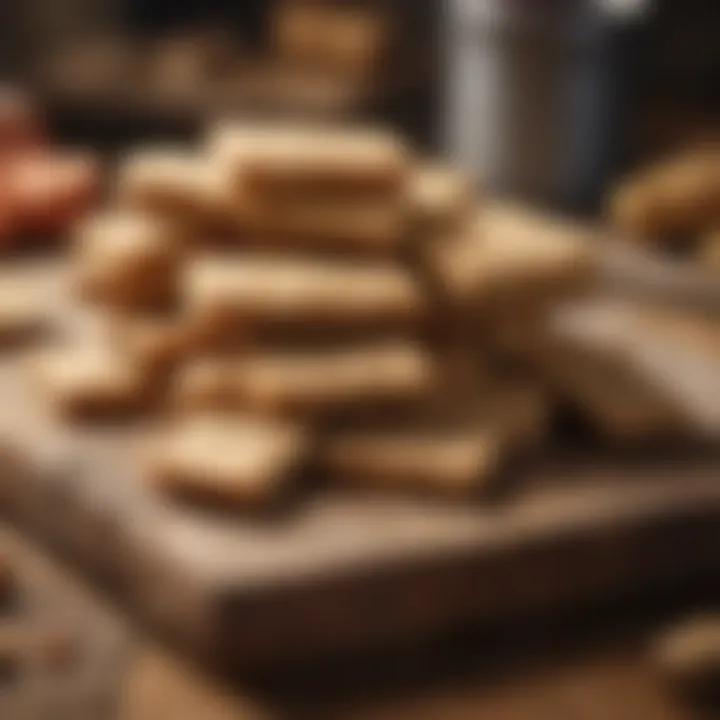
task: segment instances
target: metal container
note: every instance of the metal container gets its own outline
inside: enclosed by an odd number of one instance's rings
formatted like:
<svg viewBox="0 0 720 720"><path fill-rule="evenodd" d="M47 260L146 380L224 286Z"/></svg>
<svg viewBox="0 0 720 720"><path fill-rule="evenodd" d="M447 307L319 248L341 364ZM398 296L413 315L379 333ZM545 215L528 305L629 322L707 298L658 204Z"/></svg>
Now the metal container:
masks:
<svg viewBox="0 0 720 720"><path fill-rule="evenodd" d="M617 35L643 16L644 5L635 0L469 0L448 0L446 7L446 89L444 136L446 153L494 191L552 205L578 207L594 200L612 168L618 133L618 105L623 102L621 64L617 56L622 47Z"/></svg>

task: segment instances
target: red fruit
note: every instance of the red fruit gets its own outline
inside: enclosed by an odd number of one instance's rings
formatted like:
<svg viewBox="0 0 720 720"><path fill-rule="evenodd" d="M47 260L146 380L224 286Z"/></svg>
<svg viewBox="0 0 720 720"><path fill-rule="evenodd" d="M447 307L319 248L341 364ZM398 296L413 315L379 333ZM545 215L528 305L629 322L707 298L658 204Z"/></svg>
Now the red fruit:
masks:
<svg viewBox="0 0 720 720"><path fill-rule="evenodd" d="M25 154L8 161L8 175L9 193L18 224L22 232L32 234L62 233L89 209L98 198L101 178L98 158L92 154L63 152L65 153Z"/></svg>

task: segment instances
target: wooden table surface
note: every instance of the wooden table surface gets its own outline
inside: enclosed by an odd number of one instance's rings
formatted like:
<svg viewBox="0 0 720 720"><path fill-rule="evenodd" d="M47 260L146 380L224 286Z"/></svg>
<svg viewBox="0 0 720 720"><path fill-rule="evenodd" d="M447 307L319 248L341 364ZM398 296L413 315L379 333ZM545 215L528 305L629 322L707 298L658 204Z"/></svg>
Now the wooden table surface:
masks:
<svg viewBox="0 0 720 720"><path fill-rule="evenodd" d="M597 605L514 623L510 626L462 631L422 646L412 646L367 657L315 666L269 677L242 677L233 684L235 694L210 682L166 653L140 642L128 681L123 720L151 720L163 716L179 720L206 720L283 718L345 720L710 720L720 717L720 709L700 708L675 694L657 673L649 657L648 646L667 625L697 609L720 606L720 584L688 580L684 587L657 589L655 593L623 599L611 605Z"/></svg>
<svg viewBox="0 0 720 720"><path fill-rule="evenodd" d="M130 651L122 686L119 720L245 720L323 718L342 720L565 720L709 720L720 716L720 711L697 711L673 695L653 670L647 656L647 645L659 629L691 608L718 602L720 586L703 580L702 586L690 579L685 588L661 590L604 606L597 606L516 622L509 626L465 630L424 645L387 650L375 655L313 666L262 677L237 677L233 681L216 679L132 625L109 599L90 589L73 571L39 547L13 535L26 561L45 572L47 581L99 617L104 616L126 627Z"/></svg>
<svg viewBox="0 0 720 720"><path fill-rule="evenodd" d="M324 718L342 720L707 720L720 717L720 711L696 708L674 696L658 678L647 660L643 642L636 638L612 648L587 648L561 660L536 659L530 667L500 674L476 667L458 669L446 676L442 674L399 688L390 688L382 683L364 690L359 697L323 699L322 689L314 698L290 701L269 694L264 697L247 689L236 699L219 697L214 689L167 655L149 650L141 652L133 666L123 720L154 720L158 717L171 717L175 720L207 720L281 718ZM328 676L325 687L331 688L332 679Z"/></svg>

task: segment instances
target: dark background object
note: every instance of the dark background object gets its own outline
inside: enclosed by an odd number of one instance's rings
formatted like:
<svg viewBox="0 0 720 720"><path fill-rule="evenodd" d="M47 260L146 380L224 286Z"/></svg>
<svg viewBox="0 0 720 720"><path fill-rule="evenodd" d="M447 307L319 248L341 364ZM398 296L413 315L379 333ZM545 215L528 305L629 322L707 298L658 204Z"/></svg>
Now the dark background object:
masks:
<svg viewBox="0 0 720 720"><path fill-rule="evenodd" d="M720 138L720 15L720 4L711 0L664 0L657 3L631 50L633 57L633 121L628 141L631 151L626 154L630 163L637 164L672 151L682 146L707 139Z"/></svg>
<svg viewBox="0 0 720 720"><path fill-rule="evenodd" d="M122 16L127 28L131 33L149 37L168 31L210 26L229 28L237 35L257 49L262 46L266 38L269 14L272 9L272 3L261 0L247 0L240 2L229 0L124 0Z"/></svg>

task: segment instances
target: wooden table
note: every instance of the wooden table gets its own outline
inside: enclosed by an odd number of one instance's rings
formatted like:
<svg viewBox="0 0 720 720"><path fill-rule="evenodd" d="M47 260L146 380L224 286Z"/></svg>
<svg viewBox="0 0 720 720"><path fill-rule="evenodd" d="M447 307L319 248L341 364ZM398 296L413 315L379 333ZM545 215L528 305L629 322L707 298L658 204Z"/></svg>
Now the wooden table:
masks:
<svg viewBox="0 0 720 720"><path fill-rule="evenodd" d="M602 720L708 720L719 715L695 710L672 695L653 670L646 653L647 643L662 626L689 606L719 599L720 588L704 583L673 592L635 598L609 606L593 606L551 617L531 618L511 626L465 631L462 635L444 637L431 643L309 668L305 674L246 677L220 681L140 631L135 631L108 599L91 590L71 571L41 549L12 533L11 537L25 563L44 576L44 584L83 607L94 617L104 617L126 629L130 651L122 684L120 720L260 720L278 718L324 718L342 720Z"/></svg>
<svg viewBox="0 0 720 720"><path fill-rule="evenodd" d="M149 649L140 653L134 663L124 720L150 720L162 716L179 720L201 718L205 720L280 718L321 718L351 720L709 720L718 717L717 712L695 708L673 695L657 676L647 658L646 643L659 626L658 620L635 632L620 620L604 641L582 639L574 650L554 656L553 650L538 648L527 657L513 658L514 668L492 669L492 662L479 651L463 658L461 653L441 659L436 655L428 665L447 665L411 679L385 676L344 697L334 697L327 691L335 684L332 675L316 678L307 697L297 687L285 697L282 689L267 692L258 703L247 699L255 694L247 689L239 698L217 697L215 689L169 656Z"/></svg>
<svg viewBox="0 0 720 720"><path fill-rule="evenodd" d="M444 640L432 646L408 648L404 655L389 656L360 666L336 667L317 679L297 678L284 687L268 690L268 697L284 698L280 717L328 718L350 720L709 720L720 717L720 708L703 709L676 695L654 668L648 646L670 624L694 608L718 602L718 587L688 585L684 590L627 599L613 605L586 607L575 612L529 619L521 623Z"/></svg>

